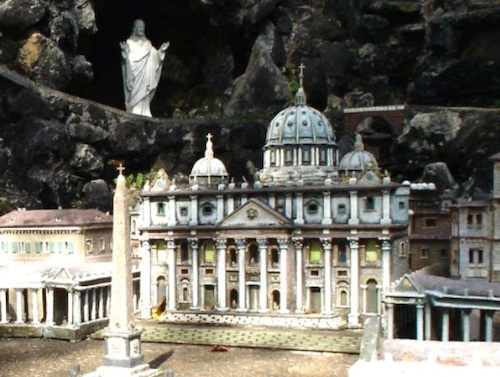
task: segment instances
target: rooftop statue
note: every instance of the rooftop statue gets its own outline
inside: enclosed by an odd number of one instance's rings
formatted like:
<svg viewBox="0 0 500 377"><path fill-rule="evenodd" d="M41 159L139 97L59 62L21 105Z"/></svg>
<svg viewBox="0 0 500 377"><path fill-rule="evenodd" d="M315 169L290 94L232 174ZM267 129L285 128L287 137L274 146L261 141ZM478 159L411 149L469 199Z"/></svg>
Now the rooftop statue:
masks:
<svg viewBox="0 0 500 377"><path fill-rule="evenodd" d="M165 53L170 44L169 42L163 43L159 50L155 49L150 41L145 37L145 22L139 19L134 21L133 30L131 36L124 42L120 42L122 61L123 80L126 110L132 113L151 117L150 104L156 90L160 78L163 61L165 57Z"/></svg>

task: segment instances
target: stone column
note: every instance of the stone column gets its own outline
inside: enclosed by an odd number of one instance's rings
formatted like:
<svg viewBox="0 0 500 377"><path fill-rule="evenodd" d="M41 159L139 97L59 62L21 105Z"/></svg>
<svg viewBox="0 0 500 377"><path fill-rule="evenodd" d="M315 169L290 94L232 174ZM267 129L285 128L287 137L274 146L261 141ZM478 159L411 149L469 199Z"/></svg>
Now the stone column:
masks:
<svg viewBox="0 0 500 377"><path fill-rule="evenodd" d="M381 224L384 225L391 224L390 207L390 194L389 190L382 190L382 215Z"/></svg>
<svg viewBox="0 0 500 377"><path fill-rule="evenodd" d="M331 202L331 194L329 191L325 191L324 193L323 191L323 202L324 212L322 222L322 224L327 225L333 224L332 223Z"/></svg>
<svg viewBox="0 0 500 377"><path fill-rule="evenodd" d="M285 216L291 219L292 217L292 193L286 193L285 196Z"/></svg>
<svg viewBox="0 0 500 377"><path fill-rule="evenodd" d="M285 314L291 312L288 308L288 254L288 238L278 238L278 242L280 251L280 305L279 312Z"/></svg>
<svg viewBox="0 0 500 377"><path fill-rule="evenodd" d="M386 303L387 333L387 339L393 339L394 335L394 304L392 303Z"/></svg>
<svg viewBox="0 0 500 377"><path fill-rule="evenodd" d="M226 251L227 239L221 238L217 238L215 241L217 253L217 299L218 305L217 310L222 311L227 311L228 309L226 299L227 294L226 283Z"/></svg>
<svg viewBox="0 0 500 377"><path fill-rule="evenodd" d="M141 269L141 278L140 282L141 298L140 319L151 319L151 288L152 284L151 269L152 261L151 250L151 246L148 240L143 240L140 245L141 263L140 267Z"/></svg>
<svg viewBox="0 0 500 377"><path fill-rule="evenodd" d="M89 322L89 315L90 311L89 304L89 298L90 290L88 289L83 293L85 293L84 308L84 322Z"/></svg>
<svg viewBox="0 0 500 377"><path fill-rule="evenodd" d="M192 280L191 284L192 292L192 305L191 309L197 310L200 309L199 292L199 246L197 238L189 238L188 241L189 241L192 253Z"/></svg>
<svg viewBox="0 0 500 377"><path fill-rule="evenodd" d="M144 226L149 227L151 224L151 207L150 198L146 196L142 199L144 200L142 208L143 210L143 220L142 218L143 224Z"/></svg>
<svg viewBox="0 0 500 377"><path fill-rule="evenodd" d="M90 303L90 319L93 321L95 321L97 317L97 299L95 291L95 288L93 288L89 291L91 292Z"/></svg>
<svg viewBox="0 0 500 377"><path fill-rule="evenodd" d="M233 195L228 195L227 198L227 213L230 214L234 211L234 199Z"/></svg>
<svg viewBox="0 0 500 377"><path fill-rule="evenodd" d="M424 308L425 316L425 340L431 340L431 332L432 328L431 315L431 306L428 302L427 304Z"/></svg>
<svg viewBox="0 0 500 377"><path fill-rule="evenodd" d="M488 342L492 342L493 340L493 320L494 312L492 311L486 311L484 312L485 322L485 341Z"/></svg>
<svg viewBox="0 0 500 377"><path fill-rule="evenodd" d="M35 325L40 323L39 317L38 304L38 289L33 289L31 290L32 302L32 324L36 324Z"/></svg>
<svg viewBox="0 0 500 377"><path fill-rule="evenodd" d="M74 293L73 301L74 305L74 324L78 326L80 325L82 321L81 312L81 293L79 290L75 290Z"/></svg>
<svg viewBox="0 0 500 377"><path fill-rule="evenodd" d="M358 211L358 198L357 191L350 191L350 217L347 223L351 225L355 225L359 224Z"/></svg>
<svg viewBox="0 0 500 377"><path fill-rule="evenodd" d="M4 324L8 323L7 312L7 290L5 289L0 289L0 323Z"/></svg>
<svg viewBox="0 0 500 377"><path fill-rule="evenodd" d="M259 246L260 260L260 295L259 299L260 303L260 312L268 312L268 306L267 304L268 300L267 293L268 289L267 284L267 239L263 238L257 238L258 248Z"/></svg>
<svg viewBox="0 0 500 377"><path fill-rule="evenodd" d="M47 316L46 323L49 327L50 326L54 325L54 291L52 287L47 287L46 290L46 310Z"/></svg>
<svg viewBox="0 0 500 377"><path fill-rule="evenodd" d="M462 337L464 342L469 342L470 340L470 309L465 309L461 311L462 321L463 337Z"/></svg>
<svg viewBox="0 0 500 377"><path fill-rule="evenodd" d="M424 305L421 303L417 303L416 306L416 339L419 340L423 340L424 338Z"/></svg>
<svg viewBox="0 0 500 377"><path fill-rule="evenodd" d="M166 238L167 246L167 255L168 277L168 296L167 309L171 311L176 310L176 303L177 299L176 290L176 253L175 242L173 238Z"/></svg>
<svg viewBox="0 0 500 377"><path fill-rule="evenodd" d="M293 241L296 255L296 302L295 313L303 313L303 284L304 286L303 277L303 239L295 237L291 240Z"/></svg>
<svg viewBox="0 0 500 377"><path fill-rule="evenodd" d="M238 256L238 288L239 292L238 297L239 297L238 306L238 311L247 311L246 300L246 273L245 260L246 240L243 238L236 238L235 241L237 246Z"/></svg>
<svg viewBox="0 0 500 377"><path fill-rule="evenodd" d="M104 317L104 290L101 286L99 289L98 287L99 297L99 302L98 319L103 319ZM134 310L136 309L136 305L134 305ZM136 302L135 300L134 303Z"/></svg>
<svg viewBox="0 0 500 377"><path fill-rule="evenodd" d="M74 287L69 287L67 290L67 298L68 302L67 309L67 326L71 326L72 325L74 320L73 315L73 308L74 310L73 304L74 306L73 300L73 296L74 290L73 292Z"/></svg>
<svg viewBox="0 0 500 377"><path fill-rule="evenodd" d="M190 195L191 205L191 218L189 224L190 225L197 225L198 223L198 202L197 200L198 196L196 195Z"/></svg>
<svg viewBox="0 0 500 377"><path fill-rule="evenodd" d="M350 243L351 259L350 273L351 277L350 282L350 311L348 315L348 320L349 326L354 327L359 327L359 249L358 238L354 237L349 238Z"/></svg>
<svg viewBox="0 0 500 377"><path fill-rule="evenodd" d="M332 250L331 239L325 238L321 240L323 246L324 254L324 291L325 295L324 302L324 314L332 314L332 257L331 252Z"/></svg>
<svg viewBox="0 0 500 377"><path fill-rule="evenodd" d="M220 194L216 196L217 200L217 221L221 221L224 217L224 205L223 196L224 195Z"/></svg>
<svg viewBox="0 0 500 377"><path fill-rule="evenodd" d="M176 224L176 200L175 196L171 195L168 196L169 204L168 224L170 226L175 226Z"/></svg>
<svg viewBox="0 0 500 377"><path fill-rule="evenodd" d="M16 324L20 324L24 323L24 298L23 289L16 289Z"/></svg>
<svg viewBox="0 0 500 377"><path fill-rule="evenodd" d="M382 252L382 285L383 285L382 289L383 291L387 290L390 286L391 272L391 245L390 241L386 238L381 238L382 244L381 250Z"/></svg>
<svg viewBox="0 0 500 377"><path fill-rule="evenodd" d="M296 217L294 221L295 224L300 225L304 224L303 211L304 207L303 202L303 194L299 192L297 192L295 197L296 209Z"/></svg>
<svg viewBox="0 0 500 377"><path fill-rule="evenodd" d="M449 309L447 308L442 308L442 341L445 342L449 341Z"/></svg>

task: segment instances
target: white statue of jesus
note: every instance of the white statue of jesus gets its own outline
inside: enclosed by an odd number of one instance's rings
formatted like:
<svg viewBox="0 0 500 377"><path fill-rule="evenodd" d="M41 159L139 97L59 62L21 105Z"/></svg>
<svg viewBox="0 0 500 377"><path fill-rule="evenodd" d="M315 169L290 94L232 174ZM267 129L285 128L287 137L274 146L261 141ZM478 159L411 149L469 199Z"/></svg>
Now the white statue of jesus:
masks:
<svg viewBox="0 0 500 377"><path fill-rule="evenodd" d="M134 21L132 34L126 42L120 42L122 61L123 82L124 88L126 110L132 113L151 117L150 104L156 90L160 78L163 61L165 57L165 53L169 46L169 42L163 43L158 51L155 49L150 41L145 36L145 22L139 19Z"/></svg>

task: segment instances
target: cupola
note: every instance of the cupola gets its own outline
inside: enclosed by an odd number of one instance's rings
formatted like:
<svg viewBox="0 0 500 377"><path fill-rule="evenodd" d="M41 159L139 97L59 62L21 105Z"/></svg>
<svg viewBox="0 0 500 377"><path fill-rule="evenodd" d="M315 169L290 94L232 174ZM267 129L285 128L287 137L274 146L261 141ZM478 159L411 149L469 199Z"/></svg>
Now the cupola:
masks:
<svg viewBox="0 0 500 377"><path fill-rule="evenodd" d="M220 160L214 157L212 138L213 136L209 133L207 137L205 156L197 161L193 167L189 178L190 186L197 185L200 187L211 188L216 187L221 184L227 184L228 180L228 174L224 163Z"/></svg>

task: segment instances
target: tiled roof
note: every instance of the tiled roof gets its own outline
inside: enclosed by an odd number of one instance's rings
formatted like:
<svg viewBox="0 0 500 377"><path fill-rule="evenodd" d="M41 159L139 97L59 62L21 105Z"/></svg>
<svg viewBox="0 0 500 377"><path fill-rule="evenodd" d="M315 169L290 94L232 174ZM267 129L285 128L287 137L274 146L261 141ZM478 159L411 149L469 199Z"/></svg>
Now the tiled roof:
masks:
<svg viewBox="0 0 500 377"><path fill-rule="evenodd" d="M112 215L95 209L60 209L26 210L22 210L24 209L10 212L0 217L0 228L27 227L48 227L61 226L65 227L70 226L82 226L112 224Z"/></svg>

